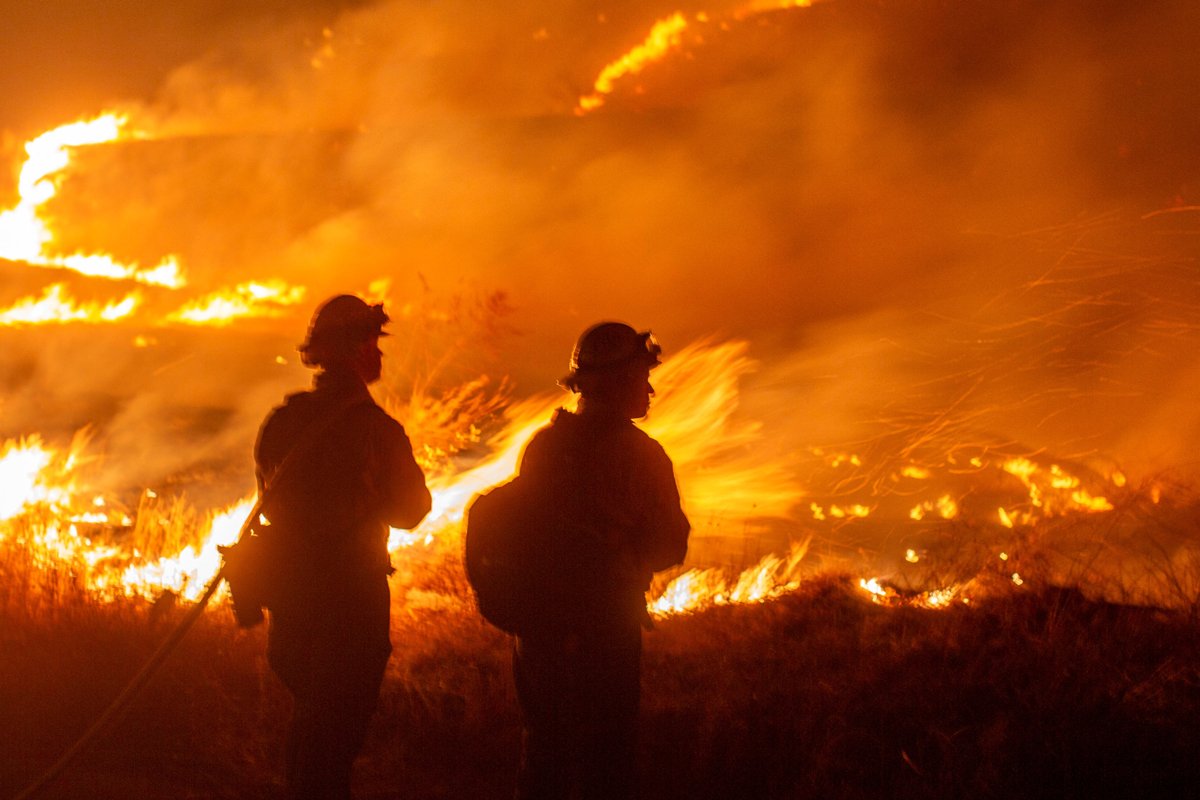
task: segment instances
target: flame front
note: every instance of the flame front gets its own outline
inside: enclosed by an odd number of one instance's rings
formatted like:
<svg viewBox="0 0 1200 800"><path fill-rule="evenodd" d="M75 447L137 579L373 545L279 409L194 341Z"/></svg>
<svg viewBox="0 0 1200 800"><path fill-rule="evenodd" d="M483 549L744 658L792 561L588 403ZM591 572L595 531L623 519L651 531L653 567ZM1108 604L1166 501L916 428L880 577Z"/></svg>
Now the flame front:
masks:
<svg viewBox="0 0 1200 800"><path fill-rule="evenodd" d="M657 616L688 612L716 605L755 603L765 601L797 589L801 583L800 565L807 553L810 539L793 545L786 556L768 555L730 581L722 570L714 569L691 569L671 581L657 598L650 603L650 612Z"/></svg>
<svg viewBox="0 0 1200 800"><path fill-rule="evenodd" d="M128 117L112 112L90 119L65 124L42 134L25 144L27 158L21 168L18 183L19 204L0 214L0 257L38 267L63 268L84 277L106 281L130 281L175 293L189 286L177 256L167 255L153 268L123 263L107 253L54 254L54 234L40 215L41 207L58 194L58 183L70 165L72 149L131 139L148 138L144 133L127 131ZM277 279L248 281L185 302L175 311L144 321L155 326L178 325L224 327L239 319L280 317L305 298L308 289ZM145 306L145 295L138 289L106 301L82 301L73 296L66 283L59 281L45 287L39 294L23 297L0 309L0 326L27 326L76 323L99 324L129 320Z"/></svg>
<svg viewBox="0 0 1200 800"><path fill-rule="evenodd" d="M654 377L657 394L646 428L667 447L676 465L685 506L693 520L706 523L693 534L698 553L703 551L704 537L724 529L742 530L757 519L778 519L805 531L780 553L769 553L743 571L732 573L721 567L693 567L674 576L649 603L650 614L665 616L723 604L762 602L796 589L811 566L810 543L822 527L868 523L886 498L843 499L819 502L799 492L786 456L774 460L754 456L759 426L737 418L738 380L754 369L742 342L700 342L667 359ZM6 548L21 547L38 570L65 571L97 597L154 596L167 591L195 600L220 567L219 546L233 541L254 501L248 498L191 524L184 513L146 489L136 513L123 512L120 502L80 490L83 438L62 452L35 436L5 444L0 461L0 539ZM464 510L474 495L514 475L522 447L565 398L544 395L505 408L503 426L488 441L491 455L466 469L447 468L430 471L433 510L415 531L391 530L389 548L402 560L408 547L442 554L460 551ZM1002 507L991 523L999 530L1072 513L1102 513L1113 508L1110 500L1090 493L1081 479L1059 464L1044 465L1023 456L996 460L974 456L969 467L978 474L991 468L1017 481L1028 502ZM864 579L859 585L875 602L937 608L971 600L971 582L901 594L878 578ZM943 491L902 513L911 523L954 522L966 513L959 500ZM845 470L871 470L870 460L852 453L811 449L838 477L830 486L846 485ZM938 481L938 469L903 463L887 471L897 479L922 484ZM174 551L146 555L136 543L149 538L176 542ZM999 556L1011 586L1020 587L1026 580L1011 568L1008 550ZM926 564L925 552L912 547L903 552L906 565ZM804 508L812 512L806 519L796 513Z"/></svg>
<svg viewBox="0 0 1200 800"><path fill-rule="evenodd" d="M277 317L285 313L286 309L302 301L306 293L305 287L291 286L280 280L261 282L248 282L227 290L219 291L189 303L167 317L166 321L192 325L223 326L228 325L239 319Z"/></svg>
<svg viewBox="0 0 1200 800"><path fill-rule="evenodd" d="M89 590L101 597L129 595L152 597L169 590L187 599L197 598L220 567L218 546L233 541L254 500L244 500L199 522L181 538L178 551L148 559L138 548L120 545L138 529L187 527L172 519L180 510L161 507L154 492L146 490L135 520L120 512L118 503L96 498L87 501L77 487L78 449L63 454L33 437L6 445L0 469L7 491L0 508L4 538L38 553L38 563L47 568L66 569L83 578ZM662 404L655 407L652 429L664 441L677 443L675 456L686 506L711 513L712 493L729 490L731 497L749 499L753 486L760 486L759 511L783 515L796 501L778 465L753 465L733 457L723 464L712 454L736 449L755 437L756 427L732 422L738 377L751 367L743 343L703 344L687 348L664 364L658 384ZM413 546L435 550L460 547L463 512L474 495L514 475L523 445L567 397L543 396L508 407L503 427L489 442L493 454L469 469L430 475L433 509L415 532L392 530L389 546L393 552ZM716 570L692 570L679 575L650 606L654 615L666 615L711 605L763 601L795 588L800 580L799 567L807 551L807 540L782 556L769 555L740 575L729 579ZM84 527L109 534L104 543L85 534Z"/></svg>
<svg viewBox="0 0 1200 800"><path fill-rule="evenodd" d="M618 82L629 76L638 74L652 64L659 62L682 46L684 32L689 28L689 22L682 12L676 12L669 17L656 21L643 41L602 68L595 80L592 92L579 98L575 111L576 115L582 116L603 106L606 97L614 92ZM761 13L808 7L812 5L813 0L752 0L736 8L729 16L732 20L740 21ZM709 23L713 17L707 12L698 12L692 19L697 23Z"/></svg>
<svg viewBox="0 0 1200 800"><path fill-rule="evenodd" d="M604 97L614 90L616 81L627 75L639 73L649 64L660 59L680 44L682 33L689 25L681 12L677 12L669 18L656 22L644 41L602 69L595 81L593 92L579 99L577 113L582 114L599 108L604 102Z"/></svg>
<svg viewBox="0 0 1200 800"><path fill-rule="evenodd" d="M28 506L35 503L56 502L62 498L61 489L46 484L48 469L55 456L53 451L44 447L40 437L32 436L19 442L6 442L0 457L0 521L9 521Z"/></svg>
<svg viewBox="0 0 1200 800"><path fill-rule="evenodd" d="M131 292L121 299L103 305L94 302L82 303L70 297L64 284L58 283L47 287L39 297L20 300L9 307L0 311L0 326L37 325L51 323L65 324L75 322L103 323L120 321L131 316L143 301L140 292Z"/></svg>
<svg viewBox="0 0 1200 800"><path fill-rule="evenodd" d="M86 254L56 255L50 252L54 236L39 214L40 207L57 194L56 176L70 164L70 148L113 142L122 136L122 130L129 120L123 115L108 113L92 119L70 123L51 130L28 142L25 148L28 157L20 172L18 188L20 199L17 206L0 214L0 257L37 266L66 268L83 275L118 280L132 280L151 285L174 288L186 285L178 260L168 255L155 267L144 269L136 265L124 264L105 254Z"/></svg>
<svg viewBox="0 0 1200 800"><path fill-rule="evenodd" d="M658 394L647 427L668 449L676 463L684 504L694 520L721 517L719 525L740 528L759 518L790 520L810 532L794 540L783 554L768 554L736 575L715 567L694 567L675 576L649 604L650 613L661 617L718 605L761 602L796 589L802 579L816 525L865 524L873 509L861 502L819 504L800 495L786 462L747 457L760 434L757 425L737 420L737 383L753 366L742 343L701 342L668 359L654 376ZM0 462L0 479L6 490L0 501L0 533L7 546L25 547L43 569L67 569L99 597L155 596L167 590L190 600L198 597L221 565L217 546L232 542L254 502L249 498L190 524L178 522L182 514L147 490L135 515L126 514L119 503L79 489L82 440L63 452L48 446L37 436L5 444ZM416 531L392 531L388 548L401 558L406 547L446 553L460 549L463 511L474 495L514 475L523 445L565 398L545 395L506 408L503 427L488 441L491 455L467 469L444 468L430 473L433 509ZM1079 505L1083 482L1060 465L1041 467L1030 459L1012 458L1001 463L1003 473L1016 477L1040 502L1026 511L1028 525L1050 513L1103 512L1097 501ZM878 579L863 579L860 586L877 602L939 608L971 597L959 584L902 595ZM948 493L919 504L909 518L915 522L931 514L950 522L963 512ZM157 529L176 532L148 537L178 542L175 551L147 556L135 543ZM836 470L869 468L867 461L858 455L821 453L822 460ZM898 468L895 472L924 482L936 479L933 470ZM903 558L908 564L924 563L921 551L908 547ZM793 515L803 507L813 512L808 523ZM1010 583L1019 586L1025 581L1014 571Z"/></svg>
<svg viewBox="0 0 1200 800"><path fill-rule="evenodd" d="M1053 464L1045 468L1027 458L1013 458L1004 462L1001 469L1016 478L1027 488L1029 501L1027 509L1021 511L1000 509L1001 522L1007 527L1012 527L1016 524L1029 524L1037 515L1050 516L1073 512L1093 513L1111 511L1114 505L1105 496L1094 496L1086 489L1081 487L1080 479L1068 473L1061 465ZM1113 486L1118 488L1123 479L1113 479Z"/></svg>

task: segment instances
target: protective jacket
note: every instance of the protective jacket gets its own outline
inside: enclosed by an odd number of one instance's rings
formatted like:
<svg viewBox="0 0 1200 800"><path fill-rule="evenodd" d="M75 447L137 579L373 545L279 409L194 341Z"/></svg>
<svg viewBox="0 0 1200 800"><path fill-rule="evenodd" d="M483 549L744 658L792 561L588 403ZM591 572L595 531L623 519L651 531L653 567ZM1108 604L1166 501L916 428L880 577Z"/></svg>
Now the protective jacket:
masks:
<svg viewBox="0 0 1200 800"><path fill-rule="evenodd" d="M430 496L403 427L374 402L363 383L352 376L326 372L318 375L314 390L290 395L265 421L256 444L256 461L260 488L269 482L296 445L318 428L316 439L302 447L277 484L273 483L262 512L270 524L261 534L271 539L302 594L337 594L362 581L388 575L390 567L386 546L389 526L409 528L418 524L430 508Z"/></svg>
<svg viewBox="0 0 1200 800"><path fill-rule="evenodd" d="M575 591L584 607L584 620L642 619L645 615L645 595L654 572L679 564L686 554L690 526L682 510L672 464L662 447L627 419L576 414L559 409L548 426L539 431L526 446L519 469L520 477L536 486L545 503L555 506L568 539L561 547L575 550L575 558L564 559L564 568L580 572Z"/></svg>

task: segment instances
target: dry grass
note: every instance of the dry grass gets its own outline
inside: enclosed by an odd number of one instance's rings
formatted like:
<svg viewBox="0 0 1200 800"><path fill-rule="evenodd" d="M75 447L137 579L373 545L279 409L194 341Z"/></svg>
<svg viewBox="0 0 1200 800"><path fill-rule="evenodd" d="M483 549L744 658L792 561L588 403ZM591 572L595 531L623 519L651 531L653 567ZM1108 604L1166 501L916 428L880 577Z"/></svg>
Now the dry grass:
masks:
<svg viewBox="0 0 1200 800"><path fill-rule="evenodd" d="M793 595L766 605L720 608L663 622L646 640L642 765L648 798L878 798L1194 796L1200 788L1200 734L1193 724L1200 710L1200 634L1185 611L1166 612L1087 600L1075 590L1037 589L943 611L874 606L844 578L825 576L811 580ZM127 713L45 796L63 798L266 798L277 796L287 699L265 665L263 630L239 631L226 608L213 608ZM370 798L509 798L518 748L518 723L508 669L509 643L453 598L462 581L446 563L394 609L395 648L374 730L357 775L361 795ZM182 611L133 600L103 605L66 592L55 599L55 614L27 613L8 595L0 625L0 704L6 711L0 746L0 797L10 796L52 762L132 675Z"/></svg>

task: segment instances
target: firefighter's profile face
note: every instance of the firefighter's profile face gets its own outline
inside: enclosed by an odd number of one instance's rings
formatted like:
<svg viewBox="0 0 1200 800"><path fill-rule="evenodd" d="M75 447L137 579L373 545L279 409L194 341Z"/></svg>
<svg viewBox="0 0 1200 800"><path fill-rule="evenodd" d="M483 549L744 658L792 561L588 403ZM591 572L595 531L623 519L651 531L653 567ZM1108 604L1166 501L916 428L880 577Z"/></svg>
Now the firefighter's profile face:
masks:
<svg viewBox="0 0 1200 800"><path fill-rule="evenodd" d="M382 352L379 346L379 337L372 337L363 342L355 352L354 362L355 370L362 379L368 384L375 382L381 377L382 369Z"/></svg>
<svg viewBox="0 0 1200 800"><path fill-rule="evenodd" d="M624 372L619 388L617 397L623 413L627 414L630 419L639 419L646 416L650 407L650 399L654 392L649 380L650 367L639 365L630 368Z"/></svg>

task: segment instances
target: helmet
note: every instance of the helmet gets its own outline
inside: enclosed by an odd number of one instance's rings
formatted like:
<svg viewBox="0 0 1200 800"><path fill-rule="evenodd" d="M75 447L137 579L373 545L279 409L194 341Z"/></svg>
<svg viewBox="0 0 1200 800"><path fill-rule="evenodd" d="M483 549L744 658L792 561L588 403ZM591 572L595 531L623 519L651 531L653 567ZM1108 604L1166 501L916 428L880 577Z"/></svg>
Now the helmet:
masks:
<svg viewBox="0 0 1200 800"><path fill-rule="evenodd" d="M605 374L633 364L645 365L652 368L660 364L661 347L650 331L638 332L627 324L616 322L602 322L587 329L577 341L570 360L569 372L559 383L572 391L579 389L579 377Z"/></svg>
<svg viewBox="0 0 1200 800"><path fill-rule="evenodd" d="M369 305L359 297L352 295L338 295L328 300L318 307L311 320L305 341L298 347L304 364L311 366L320 366L330 357L344 354L362 342L375 337L388 335L381 329L390 321L381 304Z"/></svg>

